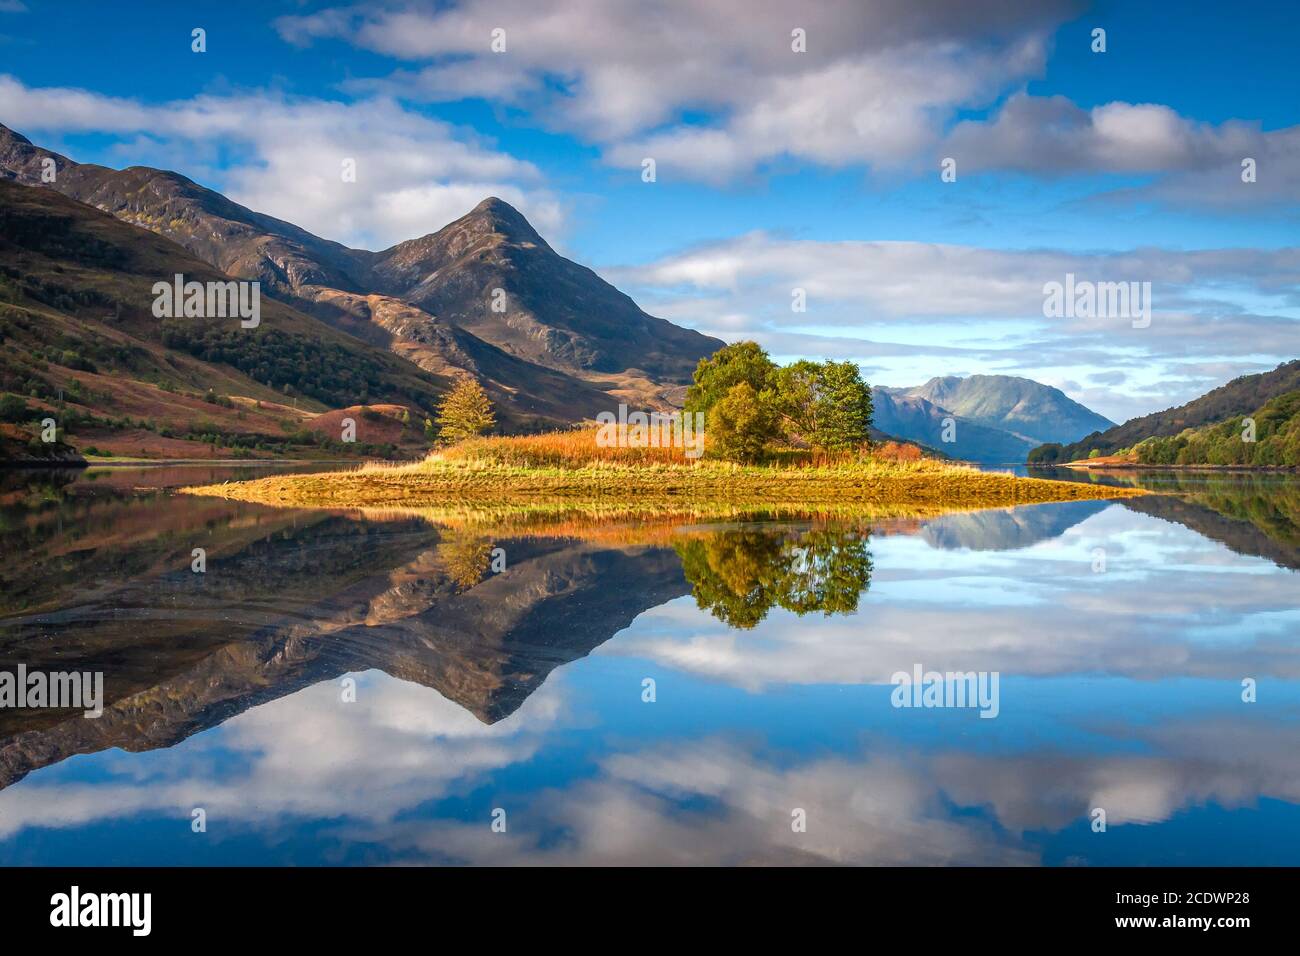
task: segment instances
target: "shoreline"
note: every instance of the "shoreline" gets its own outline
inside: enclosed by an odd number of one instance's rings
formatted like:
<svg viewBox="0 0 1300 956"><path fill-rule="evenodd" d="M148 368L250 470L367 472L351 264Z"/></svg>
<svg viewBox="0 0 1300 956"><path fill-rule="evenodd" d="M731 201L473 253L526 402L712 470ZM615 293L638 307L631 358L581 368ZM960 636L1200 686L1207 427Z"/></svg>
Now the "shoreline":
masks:
<svg viewBox="0 0 1300 956"><path fill-rule="evenodd" d="M1064 467L1082 471L1135 471L1192 472L1255 473L1300 473L1300 467L1283 465L1253 466L1249 465L1175 464L1148 464L1136 462L1112 462L1094 463L1087 460L1083 460L1059 465L1030 465L1029 468L1043 468Z"/></svg>

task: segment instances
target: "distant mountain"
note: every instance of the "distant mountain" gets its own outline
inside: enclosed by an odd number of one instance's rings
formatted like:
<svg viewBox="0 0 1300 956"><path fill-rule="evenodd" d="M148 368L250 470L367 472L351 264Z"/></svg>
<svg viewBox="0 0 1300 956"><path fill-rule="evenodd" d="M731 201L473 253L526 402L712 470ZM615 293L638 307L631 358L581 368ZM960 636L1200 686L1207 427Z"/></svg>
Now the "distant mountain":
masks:
<svg viewBox="0 0 1300 956"><path fill-rule="evenodd" d="M724 343L646 314L630 299L591 271L555 253L519 212L497 198L488 198L465 216L438 231L379 252L353 249L316 236L292 224L251 210L176 173L142 166L119 170L74 161L36 146L19 134L0 125L0 176L28 186L46 186L174 241L196 257L233 276L262 282L265 293L437 375L469 373L480 379L515 430L570 423L626 401L652 408L668 406L668 394L689 380L698 361ZM58 173L53 183L42 182L48 159Z"/></svg>
<svg viewBox="0 0 1300 956"><path fill-rule="evenodd" d="M1239 377L1186 404L1130 420L1121 425L1093 433L1071 444L1047 444L1033 450L1030 461L1046 463L1086 459L1093 449L1106 456L1131 447L1144 439L1176 435L1186 429L1221 422L1234 416L1248 415L1271 399L1300 388L1300 358L1280 365L1272 371Z"/></svg>
<svg viewBox="0 0 1300 956"><path fill-rule="evenodd" d="M952 458L987 463L1022 462L1034 442L998 429L988 427L958 416L920 397L893 394L898 390L875 387L872 391L874 408L873 427L899 439L911 441L941 451ZM953 442L944 442L944 420L951 417L954 421Z"/></svg>
<svg viewBox="0 0 1300 956"><path fill-rule="evenodd" d="M1071 399L1058 389L1025 378L1000 375L974 375L964 378L953 376L932 378L923 385L908 389L890 389L893 393L922 398L955 415L981 425L1011 433L1037 443L1072 441L1097 430L1113 427L1114 423Z"/></svg>
<svg viewBox="0 0 1300 956"><path fill-rule="evenodd" d="M881 430L938 448L956 458L989 463L1023 462L1032 448L1053 435L1052 440L1070 440L1097 428L1114 424L1064 395L1060 390L1027 379L1001 375L977 375L966 378L952 376L933 378L923 385L909 388L876 387L872 389L876 410L874 425ZM951 417L955 423L955 442L942 443L943 419Z"/></svg>

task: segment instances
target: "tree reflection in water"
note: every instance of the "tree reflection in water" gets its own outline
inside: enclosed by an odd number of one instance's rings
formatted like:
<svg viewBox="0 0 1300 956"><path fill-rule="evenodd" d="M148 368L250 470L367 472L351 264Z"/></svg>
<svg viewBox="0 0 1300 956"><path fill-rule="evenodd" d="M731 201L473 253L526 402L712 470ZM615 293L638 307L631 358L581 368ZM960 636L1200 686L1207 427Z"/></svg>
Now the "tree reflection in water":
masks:
<svg viewBox="0 0 1300 956"><path fill-rule="evenodd" d="M715 532L674 543L698 606L730 626L747 629L760 623L774 605L802 615L818 610L827 615L856 612L860 595L869 587L872 568L868 533L864 529L819 527L807 530L782 530L739 529Z"/></svg>

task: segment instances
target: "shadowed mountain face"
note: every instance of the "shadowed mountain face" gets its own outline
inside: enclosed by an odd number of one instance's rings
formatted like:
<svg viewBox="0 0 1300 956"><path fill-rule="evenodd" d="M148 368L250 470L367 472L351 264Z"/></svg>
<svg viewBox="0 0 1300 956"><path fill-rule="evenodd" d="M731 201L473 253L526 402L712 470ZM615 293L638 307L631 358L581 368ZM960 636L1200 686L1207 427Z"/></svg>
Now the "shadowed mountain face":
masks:
<svg viewBox="0 0 1300 956"><path fill-rule="evenodd" d="M364 255L333 242L321 239L287 222L252 211L177 173L140 166L117 170L92 164L83 164L36 146L15 131L0 126L0 176L25 185L46 185L70 197L172 240L200 259L235 277L260 280L269 292L290 293L304 285L320 285L361 292ZM42 179L45 159L54 159L57 179L51 184Z"/></svg>
<svg viewBox="0 0 1300 956"><path fill-rule="evenodd" d="M115 426L120 434L149 427L151 433L121 451L131 454L143 443L177 457L192 457L199 441L182 441L191 432L219 431L253 442L279 441L323 409L373 401L397 404L430 414L450 385L448 377L419 368L384 349L368 345L282 302L260 297L260 320L256 328L242 328L239 317L153 315L154 285L179 273L196 282L225 282L226 276L169 240L55 192L0 180L0 373L0 390L38 401L27 408L31 419L53 411L62 428L74 417L102 431Z"/></svg>
<svg viewBox="0 0 1300 956"><path fill-rule="evenodd" d="M170 239L196 257L233 276L262 282L266 293L438 375L469 373L480 379L515 430L574 421L616 406L619 397L662 408L672 387L688 382L698 361L724 343L646 314L629 298L588 269L556 254L519 212L500 200L490 197L465 216L438 231L378 253L351 249L240 205L176 173L143 167L116 170L75 161L35 146L19 134L0 125L0 176L24 185L50 188ZM49 160L58 174L52 183L42 180Z"/></svg>

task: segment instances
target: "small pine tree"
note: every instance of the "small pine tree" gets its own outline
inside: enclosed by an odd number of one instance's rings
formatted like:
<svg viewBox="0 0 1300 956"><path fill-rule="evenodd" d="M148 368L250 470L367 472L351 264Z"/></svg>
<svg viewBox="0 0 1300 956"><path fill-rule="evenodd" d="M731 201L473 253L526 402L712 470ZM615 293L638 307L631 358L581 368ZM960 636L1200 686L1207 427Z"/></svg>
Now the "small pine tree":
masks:
<svg viewBox="0 0 1300 956"><path fill-rule="evenodd" d="M451 444L483 433L495 425L495 417L490 399L477 380L467 377L461 379L443 401L438 410L439 438L444 443Z"/></svg>

